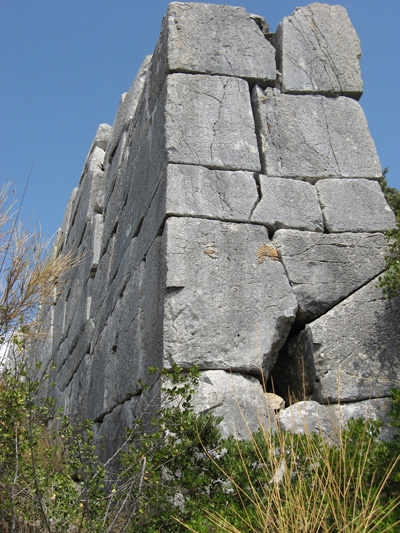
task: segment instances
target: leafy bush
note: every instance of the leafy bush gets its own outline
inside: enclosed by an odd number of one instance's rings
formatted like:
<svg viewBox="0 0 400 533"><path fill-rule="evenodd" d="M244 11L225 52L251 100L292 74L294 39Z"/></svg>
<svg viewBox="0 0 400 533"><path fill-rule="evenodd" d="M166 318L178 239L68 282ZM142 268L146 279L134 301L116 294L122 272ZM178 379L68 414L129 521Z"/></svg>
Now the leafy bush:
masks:
<svg viewBox="0 0 400 533"><path fill-rule="evenodd" d="M386 179L387 169L385 169L382 176L381 181L382 190L386 199L396 216L396 226L386 233L388 252L386 258L386 262L387 270L379 279L380 286L388 299L392 299L400 294L400 191L394 188L389 187Z"/></svg>

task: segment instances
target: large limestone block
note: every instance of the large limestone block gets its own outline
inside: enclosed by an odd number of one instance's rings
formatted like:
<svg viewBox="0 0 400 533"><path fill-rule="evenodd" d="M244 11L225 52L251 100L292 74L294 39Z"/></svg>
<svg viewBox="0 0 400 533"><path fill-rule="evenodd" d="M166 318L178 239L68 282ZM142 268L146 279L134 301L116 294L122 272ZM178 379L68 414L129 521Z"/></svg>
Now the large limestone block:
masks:
<svg viewBox="0 0 400 533"><path fill-rule="evenodd" d="M193 396L193 404L195 412L208 412L215 416L223 416L223 420L220 424L219 428L223 437L233 435L240 439L248 439L252 432L256 431L261 425L264 429L276 430L276 420L274 410L268 407L260 381L254 377L218 370L201 371L201 377L196 392Z"/></svg>
<svg viewBox="0 0 400 533"><path fill-rule="evenodd" d="M303 321L309 321L319 316L382 272L385 268L386 241L384 235L379 233L374 234L360 233L326 234L282 229L276 232L273 241L274 246L278 249L282 261L297 298L299 306L298 318Z"/></svg>
<svg viewBox="0 0 400 533"><path fill-rule="evenodd" d="M148 75L151 56L149 55L144 59L128 92L123 94L121 97L117 113L115 117L106 152L105 161L109 161L113 156L124 131L128 128L129 124L134 120L137 109L144 90Z"/></svg>
<svg viewBox="0 0 400 533"><path fill-rule="evenodd" d="M314 186L306 182L297 180L268 177L260 174L259 178L261 195L261 200L255 208L251 217L251 221L263 224L273 231L282 228L293 228L303 230L323 232L324 228L322 216L317 194Z"/></svg>
<svg viewBox="0 0 400 533"><path fill-rule="evenodd" d="M167 77L167 98L165 110L166 116L165 132L168 162L193 164L223 169L260 171L260 163L248 83L241 79L230 77L181 74L172 74Z"/></svg>
<svg viewBox="0 0 400 533"><path fill-rule="evenodd" d="M377 284L376 278L321 317L307 326L289 341L286 354L281 355L274 371L274 382L279 381L279 390L288 388L298 399L306 396L320 402L351 402L387 396L391 388L400 386L400 324L398 319L400 310L400 299L386 300Z"/></svg>
<svg viewBox="0 0 400 533"><path fill-rule="evenodd" d="M267 176L301 178L314 182L321 178L331 177L366 178L379 178L382 173L374 142L369 132L367 122L359 102L347 97L329 98L318 95L293 95L283 94L277 90L269 88L264 91L256 86L252 93L257 132L261 152L262 172Z"/></svg>
<svg viewBox="0 0 400 533"><path fill-rule="evenodd" d="M77 369L73 374L64 390L58 391L58 406L64 408L64 414L76 421L86 420L89 416L88 411L88 403L90 402L89 391L89 385L91 374L93 358L90 354L84 354L81 363ZM57 390L58 388L58 381L57 383Z"/></svg>
<svg viewBox="0 0 400 533"><path fill-rule="evenodd" d="M153 202L157 204L157 208L154 212L153 220L157 218L162 221L162 217L174 215L209 218L244 222L248 222L252 211L259 199L256 182L253 173L244 171L229 171L211 170L201 166L171 164L167 166L165 174ZM159 227L155 227L153 231L157 232Z"/></svg>
<svg viewBox="0 0 400 533"><path fill-rule="evenodd" d="M288 93L319 93L334 96L342 94L359 99L363 90L360 67L361 51L359 39L350 21L345 8L339 5L330 6L326 4L315 3L307 6L297 8L289 17L285 17L278 26L274 39L274 44L277 50L277 65L281 75L282 91Z"/></svg>
<svg viewBox="0 0 400 533"><path fill-rule="evenodd" d="M381 432L381 437L386 440L390 440L396 431L387 426L390 421L389 414L391 403L388 398L380 398L345 404L338 404L322 405L315 401L309 400L296 403L286 409L279 412L278 417L280 430L303 434L318 433L330 443L338 444L340 441L340 434L351 418L356 419L363 418L366 420L381 420L383 424Z"/></svg>
<svg viewBox="0 0 400 533"><path fill-rule="evenodd" d="M163 328L164 332L164 366L171 367L174 362L185 368L197 365L202 369L222 369L259 374L262 366L267 375L275 361L277 352L284 342L296 314L297 304L285 272L269 239L267 229L256 225L225 223L217 221L181 218L169 218L166 223L166 252L167 270Z"/></svg>
<svg viewBox="0 0 400 533"><path fill-rule="evenodd" d="M66 237L65 242L67 250L76 250L82 241L82 237L86 229L86 225L91 223L92 219L96 213L102 213L104 206L105 182L105 173L103 169L104 155L102 148L95 146L88 157L78 188L71 206L69 229L62 231Z"/></svg>
<svg viewBox="0 0 400 533"><path fill-rule="evenodd" d="M321 180L315 184L321 205L326 229L330 232L367 232L386 231L395 225L395 217L387 202L377 181L362 179L355 180L345 179L330 179L328 180Z"/></svg>
<svg viewBox="0 0 400 533"><path fill-rule="evenodd" d="M185 72L228 75L266 82L276 80L275 49L267 40L257 24L258 19L266 24L261 18L252 16L244 8L225 5L174 2L169 5L167 13L164 19L160 38L165 44L160 51L158 62L164 62L166 72Z"/></svg>

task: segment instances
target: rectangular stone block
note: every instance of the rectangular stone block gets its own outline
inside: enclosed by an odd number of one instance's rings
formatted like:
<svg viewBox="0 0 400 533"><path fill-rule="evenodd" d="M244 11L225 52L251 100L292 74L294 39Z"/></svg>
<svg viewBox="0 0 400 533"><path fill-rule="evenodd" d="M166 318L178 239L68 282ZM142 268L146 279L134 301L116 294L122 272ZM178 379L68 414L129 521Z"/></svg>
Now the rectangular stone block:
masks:
<svg viewBox="0 0 400 533"><path fill-rule="evenodd" d="M251 217L251 221L258 223L263 224L272 231L282 228L291 228L303 230L323 232L324 228L322 216L317 194L314 186L306 182L291 179L268 177L260 174L259 178L261 197L260 201L255 208Z"/></svg>
<svg viewBox="0 0 400 533"><path fill-rule="evenodd" d="M165 111L166 118L165 129L168 162L193 164L222 169L260 171L260 163L249 90L247 82L241 79L230 77L181 74L172 74L167 77L167 97Z"/></svg>
<svg viewBox="0 0 400 533"><path fill-rule="evenodd" d="M331 179L317 181L316 187L321 205L326 229L330 232L381 232L386 231L395 225L395 216L389 206L381 190L379 183L375 181L362 179L355 180L341 179Z"/></svg>
<svg viewBox="0 0 400 533"><path fill-rule="evenodd" d="M344 97L332 98L316 95L285 95L274 89L268 89L264 92L259 87L255 87L252 94L257 132L261 151L262 173L268 176L279 177L300 178L313 182L325 177L372 178L379 178L382 172L375 146L368 129L368 125L361 107L354 99Z"/></svg>
<svg viewBox="0 0 400 533"><path fill-rule="evenodd" d="M202 369L223 369L259 375L263 369L268 374L270 367L274 364L276 355L285 340L296 313L297 305L285 272L269 239L267 229L257 225L227 223L209 220L178 218L168 218L165 229L167 270L163 325L164 367L171 368L174 362L186 369L196 364Z"/></svg>
<svg viewBox="0 0 400 533"><path fill-rule="evenodd" d="M366 283L381 273L385 268L386 240L382 234L355 233L328 234L282 229L275 233L272 243L277 249L295 293L299 304L298 319L307 322L321 315Z"/></svg>
<svg viewBox="0 0 400 533"><path fill-rule="evenodd" d="M225 5L201 4L194 3L172 2L163 21L160 39L165 45L159 49L157 61L165 64L164 68L166 72L188 72L195 73L216 74L239 77L260 82L273 82L276 77L275 51L271 43L267 41L257 22L265 23L262 18L250 15L244 8Z"/></svg>
<svg viewBox="0 0 400 533"><path fill-rule="evenodd" d="M319 3L314 3L304 7L299 7L289 16L284 18L278 26L273 41L277 51L277 66L281 75L282 93L317 93L332 96L345 95L359 99L363 90L360 67L361 51L359 39L350 21L345 8L339 5L330 5Z"/></svg>

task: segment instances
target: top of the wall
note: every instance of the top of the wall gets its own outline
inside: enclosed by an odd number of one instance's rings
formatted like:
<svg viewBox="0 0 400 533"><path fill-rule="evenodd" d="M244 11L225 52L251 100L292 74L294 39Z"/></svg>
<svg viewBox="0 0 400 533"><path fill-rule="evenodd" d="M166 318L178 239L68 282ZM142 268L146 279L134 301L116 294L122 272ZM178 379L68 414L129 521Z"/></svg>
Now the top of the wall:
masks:
<svg viewBox="0 0 400 533"><path fill-rule="evenodd" d="M275 35L268 33L268 25L262 17L248 13L245 8L222 5L176 2L172 2L163 20L160 37L155 52L157 67L157 79L164 74L176 72L214 74L240 77L263 86L275 86L285 93L298 94L322 94L330 96L344 95L359 99L363 89L360 67L361 50L359 40L345 9L338 5L334 6L318 3L298 8L288 17L284 18L278 27Z"/></svg>

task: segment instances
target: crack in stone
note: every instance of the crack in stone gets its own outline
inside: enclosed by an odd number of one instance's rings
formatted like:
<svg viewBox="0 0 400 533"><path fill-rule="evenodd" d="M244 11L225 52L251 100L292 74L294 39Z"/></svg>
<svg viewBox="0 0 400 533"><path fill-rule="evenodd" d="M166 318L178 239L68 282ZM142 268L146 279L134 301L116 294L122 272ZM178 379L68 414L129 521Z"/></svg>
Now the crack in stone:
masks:
<svg viewBox="0 0 400 533"><path fill-rule="evenodd" d="M322 99L321 103L324 114L326 126L326 132L327 130L329 144L338 170L338 175L340 176L342 175L340 166L332 142L331 134L329 124L328 118L326 112L324 97L321 97Z"/></svg>

